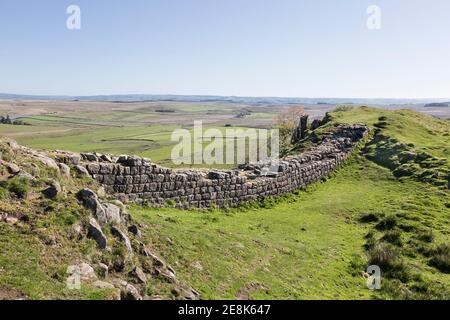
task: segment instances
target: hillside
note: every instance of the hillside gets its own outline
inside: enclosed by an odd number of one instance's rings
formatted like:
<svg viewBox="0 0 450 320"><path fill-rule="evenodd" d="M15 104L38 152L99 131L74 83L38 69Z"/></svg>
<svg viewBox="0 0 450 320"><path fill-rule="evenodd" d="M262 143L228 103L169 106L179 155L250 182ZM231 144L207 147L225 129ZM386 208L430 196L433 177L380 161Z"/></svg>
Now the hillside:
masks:
<svg viewBox="0 0 450 320"><path fill-rule="evenodd" d="M287 196L274 198L228 210L188 211L125 205L108 198L100 186L73 165L65 166L56 164L38 153L18 152L17 146L5 140L1 142L0 227L0 298L49 299L89 299L136 298L134 287L146 298L234 299L362 299L377 298L400 299L450 299L450 195L449 191L450 135L450 122L407 110L387 111L377 109L346 107L329 114L326 123L315 134L319 136L338 124L365 124L372 128L373 139L354 154L342 168L323 181ZM103 227L109 249L103 250L97 241L86 236L91 227L92 197L85 198L87 187L98 195L95 208L119 208L121 218L110 227ZM383 290L369 291L362 273L370 263L380 265L383 273ZM85 263L94 269L88 268L80 290L69 290L66 286L67 268Z"/></svg>

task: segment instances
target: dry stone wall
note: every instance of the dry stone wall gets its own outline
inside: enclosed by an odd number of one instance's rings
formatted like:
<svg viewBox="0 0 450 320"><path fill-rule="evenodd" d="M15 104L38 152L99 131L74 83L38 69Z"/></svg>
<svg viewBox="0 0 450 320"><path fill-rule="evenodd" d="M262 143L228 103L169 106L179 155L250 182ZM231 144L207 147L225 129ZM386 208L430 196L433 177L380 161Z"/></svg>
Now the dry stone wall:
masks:
<svg viewBox="0 0 450 320"><path fill-rule="evenodd" d="M91 154L59 154L59 160L85 167L91 176L104 186L106 192L119 198L138 202L146 200L155 205L164 205L171 204L181 209L220 207L235 207L242 203L252 201L261 200L267 197L285 194L318 181L340 166L352 152L369 131L367 127L358 125L342 125L335 128L333 132L325 136L320 144L308 151L298 155L284 158L278 163L275 171L265 175L261 174L268 164L245 165L239 170L222 171L208 170L178 170L161 167L147 159L134 156L125 156L115 157L107 155Z"/></svg>

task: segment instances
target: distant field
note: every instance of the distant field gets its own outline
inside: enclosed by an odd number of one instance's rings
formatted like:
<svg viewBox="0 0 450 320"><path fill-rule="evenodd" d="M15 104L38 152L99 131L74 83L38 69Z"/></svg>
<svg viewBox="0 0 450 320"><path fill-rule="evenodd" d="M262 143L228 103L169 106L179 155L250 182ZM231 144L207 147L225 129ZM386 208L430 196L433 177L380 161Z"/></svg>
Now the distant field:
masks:
<svg viewBox="0 0 450 320"><path fill-rule="evenodd" d="M288 107L287 105L248 105L236 103L218 102L134 102L121 103L117 102L85 101L0 101L0 115L8 114L14 119L20 119L31 125L26 126L0 125L0 136L11 137L23 145L39 149L66 150L77 152L98 152L116 154L132 154L147 157L165 166L174 166L171 160L171 152L174 145L170 138L173 131L178 128L192 128L195 120L202 120L205 128L217 128L224 130L225 126L236 128L271 128L276 121L277 115ZM335 107L331 105L306 105L305 108L312 118L321 118L327 112ZM448 152L448 139L438 145L434 143L428 147L438 153ZM227 165L215 165L219 168L228 168L233 166ZM424 126L419 122L404 125ZM431 113L436 111L432 108L424 108ZM427 145L423 137L420 143ZM389 108L397 109L401 106L393 106ZM374 121L378 120L374 114ZM247 115L240 117L242 113Z"/></svg>
<svg viewBox="0 0 450 320"><path fill-rule="evenodd" d="M279 110L272 107L253 107L230 104L205 103L201 104L183 103L93 103L89 109L89 103L59 102L30 102L21 104L16 103L8 107L15 110L16 117L29 124L28 126L0 125L0 136L10 137L22 144L33 148L51 150L67 150L77 152L95 152L115 154L132 154L147 157L162 165L169 166L174 166L171 160L171 153L175 142L171 142L171 134L176 129L184 128L191 130L195 120L202 120L205 129L216 128L225 131L225 126L235 128L268 128L272 126ZM249 115L243 118L238 116L242 110L249 111ZM217 165L214 167L225 168L234 167L231 165ZM3 111L7 106L3 105Z"/></svg>

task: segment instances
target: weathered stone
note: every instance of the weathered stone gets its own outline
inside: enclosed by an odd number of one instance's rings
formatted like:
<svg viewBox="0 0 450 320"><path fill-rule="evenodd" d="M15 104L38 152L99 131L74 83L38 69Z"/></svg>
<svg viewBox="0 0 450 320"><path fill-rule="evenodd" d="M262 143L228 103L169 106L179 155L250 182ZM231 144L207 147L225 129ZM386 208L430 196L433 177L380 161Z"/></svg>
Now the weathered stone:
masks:
<svg viewBox="0 0 450 320"><path fill-rule="evenodd" d="M88 282L93 281L97 279L97 276L94 270L89 264L85 263L81 263L79 266L80 276L81 281L86 282Z"/></svg>
<svg viewBox="0 0 450 320"><path fill-rule="evenodd" d="M136 225L132 225L128 227L128 231L135 236L139 238L142 236L140 231L138 227Z"/></svg>
<svg viewBox="0 0 450 320"><path fill-rule="evenodd" d="M107 265L103 263L99 263L98 266L98 272L100 277L105 278L108 276L109 269Z"/></svg>
<svg viewBox="0 0 450 320"><path fill-rule="evenodd" d="M142 297L139 292L134 286L130 284L126 284L121 290L121 298L124 300L143 300Z"/></svg>
<svg viewBox="0 0 450 320"><path fill-rule="evenodd" d="M102 154L104 155L101 155L100 159L106 162L111 162L109 163L113 162L111 157L108 155Z"/></svg>
<svg viewBox="0 0 450 320"><path fill-rule="evenodd" d="M145 274L140 267L136 267L131 273L131 277L132 276L139 282L143 284L146 284L147 282L147 278Z"/></svg>
<svg viewBox="0 0 450 320"><path fill-rule="evenodd" d="M16 225L17 224L19 220L17 218L9 216L7 216L4 220L7 224L14 225Z"/></svg>
<svg viewBox="0 0 450 320"><path fill-rule="evenodd" d="M72 232L70 238L74 238L80 240L84 237L83 231L83 227L81 223L80 222L73 224L72 228L73 234Z"/></svg>
<svg viewBox="0 0 450 320"><path fill-rule="evenodd" d="M46 166L53 169L59 174L60 170L58 165L55 160L51 159L51 158L41 154L38 154L34 156L35 159L39 161Z"/></svg>
<svg viewBox="0 0 450 320"><path fill-rule="evenodd" d="M70 167L63 163L58 163L59 168L60 170L61 176L66 177L70 177Z"/></svg>
<svg viewBox="0 0 450 320"><path fill-rule="evenodd" d="M52 199L56 198L62 191L61 185L56 181L52 181L49 187L43 191L43 193L47 198Z"/></svg>
<svg viewBox="0 0 450 320"><path fill-rule="evenodd" d="M315 130L319 128L321 125L321 121L316 119L317 120L313 120L313 122L311 124L311 130Z"/></svg>
<svg viewBox="0 0 450 320"><path fill-rule="evenodd" d="M10 174L16 174L20 172L21 170L19 166L13 163L5 162L7 161L0 160L0 164L4 166Z"/></svg>
<svg viewBox="0 0 450 320"><path fill-rule="evenodd" d="M108 223L108 218L105 209L102 205L98 199L97 195L91 190L89 189L81 189L77 194L77 196L78 200L82 201L83 204L86 208L91 210L100 224L103 225Z"/></svg>
<svg viewBox="0 0 450 320"><path fill-rule="evenodd" d="M105 212L106 218L107 223L121 224L122 220L121 219L121 209L115 205L110 203L106 203L102 204L103 207Z"/></svg>
<svg viewBox="0 0 450 320"><path fill-rule="evenodd" d="M129 254L132 254L133 251L130 240L129 240L128 236L117 227L116 226L112 226L111 228L111 232L113 236L115 236L118 240L124 244Z"/></svg>
<svg viewBox="0 0 450 320"><path fill-rule="evenodd" d="M88 170L84 167L80 165L75 165L75 167L74 167L78 176L81 177L86 177L90 176Z"/></svg>
<svg viewBox="0 0 450 320"><path fill-rule="evenodd" d="M107 246L107 241L106 237L103 233L100 226L97 221L93 218L91 218L89 223L88 232L88 237L96 241L99 248L104 250Z"/></svg>
<svg viewBox="0 0 450 320"><path fill-rule="evenodd" d="M111 284L107 282L98 280L91 285L95 288L102 289L115 289L114 285Z"/></svg>

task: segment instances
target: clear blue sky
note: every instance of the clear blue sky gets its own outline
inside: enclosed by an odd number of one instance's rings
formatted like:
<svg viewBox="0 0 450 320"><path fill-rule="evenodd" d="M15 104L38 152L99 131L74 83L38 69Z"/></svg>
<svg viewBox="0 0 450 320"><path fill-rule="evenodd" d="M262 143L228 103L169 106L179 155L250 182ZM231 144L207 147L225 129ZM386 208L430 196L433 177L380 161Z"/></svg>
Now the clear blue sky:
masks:
<svg viewBox="0 0 450 320"><path fill-rule="evenodd" d="M401 98L450 98L450 0L173 0L38 0L0 0L0 92L31 94L59 94L82 95L134 93L163 94L199 94L253 96ZM71 4L80 5L82 12L82 30L70 32L66 27L66 7ZM370 32L366 26L366 8L374 3L382 8L382 30Z"/></svg>

